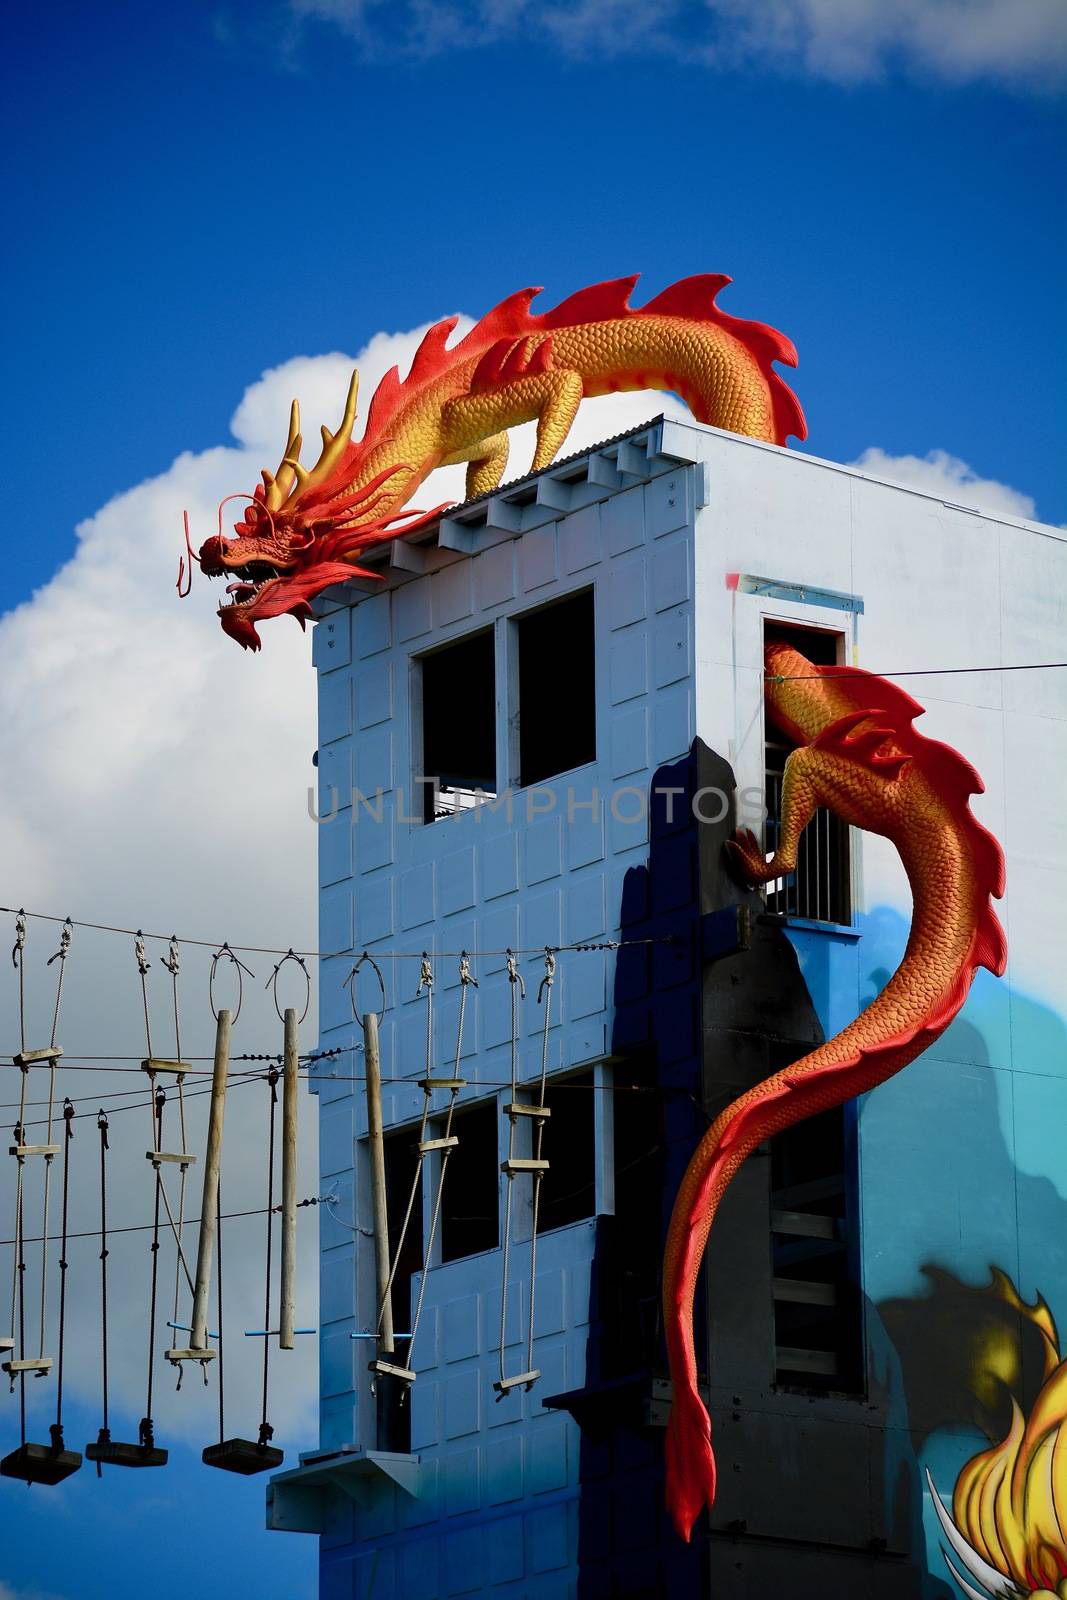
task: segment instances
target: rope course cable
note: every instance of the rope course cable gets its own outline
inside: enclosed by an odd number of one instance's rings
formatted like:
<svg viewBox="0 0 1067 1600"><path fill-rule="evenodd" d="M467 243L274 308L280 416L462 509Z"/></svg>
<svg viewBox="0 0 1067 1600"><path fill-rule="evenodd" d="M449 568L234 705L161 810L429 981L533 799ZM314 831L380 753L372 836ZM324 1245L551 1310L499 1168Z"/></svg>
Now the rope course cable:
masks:
<svg viewBox="0 0 1067 1600"><path fill-rule="evenodd" d="M226 956L236 962L236 953L302 957L306 960L327 960L349 958L352 951L345 949L326 951L277 946L266 947L211 940L184 935L179 940L182 945L215 951L216 960ZM177 936L81 919L61 918L56 915L19 909L18 913L21 917L56 923L67 923L72 927L140 938L169 944ZM611 951L634 946L676 943L673 934L638 938L599 941L594 943L557 945L552 948L558 953L578 951ZM465 950L439 949L435 953L438 958L504 956L509 952L504 948L470 948ZM378 958L421 960L424 951L381 949L372 953ZM543 946L513 949L512 955L533 957L543 955ZM0 905L0 912L15 914L16 908ZM254 977L247 967L243 967L245 973ZM365 959L370 959L370 952L364 952Z"/></svg>

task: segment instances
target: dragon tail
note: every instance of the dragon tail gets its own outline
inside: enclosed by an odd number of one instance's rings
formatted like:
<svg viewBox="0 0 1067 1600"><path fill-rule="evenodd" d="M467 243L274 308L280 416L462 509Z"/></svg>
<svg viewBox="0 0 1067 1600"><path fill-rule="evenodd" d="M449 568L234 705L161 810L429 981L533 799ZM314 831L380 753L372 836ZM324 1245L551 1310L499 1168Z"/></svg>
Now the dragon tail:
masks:
<svg viewBox="0 0 1067 1600"><path fill-rule="evenodd" d="M747 1156L768 1137L879 1085L921 1054L947 1027L964 1003L978 964L1002 972L1005 958L1003 936L991 907L976 927L971 948L934 1003L903 1028L889 1024L895 1003L885 990L852 1024L821 1046L739 1096L719 1115L698 1146L680 1186L668 1232L664 1280L664 1314L673 1398L666 1443L666 1503L679 1533L687 1542L698 1514L715 1499L716 1475L710 1419L698 1389L692 1316L697 1277L712 1223L726 1188ZM921 967L921 957L908 950L891 984L894 990L908 985Z"/></svg>

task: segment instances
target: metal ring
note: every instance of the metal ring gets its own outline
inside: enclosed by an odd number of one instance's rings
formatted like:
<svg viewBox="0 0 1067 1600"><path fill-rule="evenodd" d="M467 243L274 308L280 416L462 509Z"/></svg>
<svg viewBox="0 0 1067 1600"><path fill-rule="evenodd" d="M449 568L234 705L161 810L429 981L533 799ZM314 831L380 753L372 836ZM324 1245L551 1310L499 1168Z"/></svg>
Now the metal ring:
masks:
<svg viewBox="0 0 1067 1600"><path fill-rule="evenodd" d="M310 978L304 959L298 955L290 948L287 953L274 967L272 975L265 987L272 989L272 997L279 1020L284 1021L283 1013L278 1003L277 992L277 983L280 970L290 959L299 965L305 978L306 988L305 1006L298 1021L302 1023L305 1019L309 1010L311 989Z"/></svg>
<svg viewBox="0 0 1067 1600"><path fill-rule="evenodd" d="M218 963L224 957L228 958L237 969L238 991L237 1005L231 1020L232 1025L237 1023L243 1001L243 974L247 973L251 977L255 976L236 956L225 941L212 957L209 979L209 1003L214 1019L218 1022L219 1014L214 1001L214 984Z"/></svg>
<svg viewBox="0 0 1067 1600"><path fill-rule="evenodd" d="M341 986L349 989L351 1007L354 1020L359 1021L360 1017L356 1005L354 981L360 969L365 963L370 965L377 977L382 999L382 1008L378 1015L379 1023L383 1019L388 1003L384 979L379 965L369 952L364 951Z"/></svg>

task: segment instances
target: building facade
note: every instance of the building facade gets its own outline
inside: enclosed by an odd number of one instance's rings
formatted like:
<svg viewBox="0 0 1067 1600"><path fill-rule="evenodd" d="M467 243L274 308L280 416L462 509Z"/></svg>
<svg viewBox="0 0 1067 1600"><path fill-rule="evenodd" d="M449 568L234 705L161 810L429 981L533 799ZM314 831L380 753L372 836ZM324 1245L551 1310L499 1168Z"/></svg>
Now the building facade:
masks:
<svg viewBox="0 0 1067 1600"><path fill-rule="evenodd" d="M998 670L1062 658L1067 539L1061 530L966 509L808 456L700 427L662 419L451 512L418 543L399 541L381 554L383 583L331 591L314 626L319 689L320 949L342 952L322 963L320 1094L321 1210L321 1447L269 1487L270 1526L320 1534L322 1600L460 1595L957 1596L966 1567L943 1527L960 1471L1029 1414L1056 1360L1038 1296L1067 1323L1067 1013L1055 908L1067 897L1067 672ZM838 1031L883 987L907 941L910 892L892 847L820 814L809 827L797 873L756 896L724 871L722 845L735 826L764 827L771 848L784 751L763 716L763 647L781 636L817 662L859 665L899 680L927 709L921 730L958 748L986 780L973 809L1007 851L1007 976L979 973L963 1012L928 1052L860 1103L814 1119L760 1149L735 1180L712 1233L697 1326L719 1459L719 1498L686 1547L663 1512L662 1436L669 1398L657 1291L664 1230L679 1177L709 1118L735 1095ZM405 1339L373 1370L377 1308L372 1190L360 1013L380 1017L394 1327ZM983 1547L1010 1577L1008 1543L1055 1551L1024 1505ZM1038 1553L1030 1590L1067 1575Z"/></svg>

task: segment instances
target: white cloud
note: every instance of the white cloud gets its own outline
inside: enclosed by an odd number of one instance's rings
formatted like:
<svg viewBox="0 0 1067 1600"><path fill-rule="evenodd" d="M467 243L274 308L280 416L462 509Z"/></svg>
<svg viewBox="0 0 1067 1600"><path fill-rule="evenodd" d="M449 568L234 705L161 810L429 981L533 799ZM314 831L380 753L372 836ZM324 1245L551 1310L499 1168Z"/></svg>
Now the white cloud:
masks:
<svg viewBox="0 0 1067 1600"><path fill-rule="evenodd" d="M404 371L423 331L378 335L359 353L295 358L251 384L232 418L234 443L178 456L168 471L117 496L79 526L76 555L31 600L0 617L0 710L7 741L0 786L0 902L100 922L247 944L316 946L316 831L306 812L315 736L315 684L308 639L288 617L263 626L263 652L247 655L222 634L214 609L222 589L195 579L191 597L180 603L173 590L185 507L196 546L213 527L221 496L254 488L262 465L275 466L284 444L290 398L300 395L307 436L338 418L353 363L362 371L363 414L377 378L395 361ZM133 1067L145 1051L139 982L130 939L77 929L69 958L59 1038L69 1057L124 1056L114 1067ZM255 1437L260 1343L244 1342L243 1329L263 1326L263 1217L227 1224L228 1431ZM144 1410L149 1234L115 1234L110 1244L112 1408L135 1420ZM224 1209L233 1212L264 1205L267 1090L259 1082L232 1090L226 1123ZM70 1245L67 1393L94 1404L99 1391L99 1263L94 1239ZM112 1115L109 1204L112 1226L143 1223L152 1217L147 1111ZM301 1339L296 1355L275 1355L271 1415L281 1444L306 1448L315 1439L315 1341ZM160 1443L178 1434L207 1443L216 1436L215 1397L190 1370L176 1396L172 1369L157 1361L155 1412ZM566 448L574 450L677 406L664 395L611 396L584 406ZM214 1040L207 991L208 952L185 946L181 979L183 1054L207 1058ZM28 1043L48 1036L58 929L31 921L27 951ZM98 1227L98 1138L93 1114L78 1122L72 1153L72 1232ZM245 957L254 971L233 1045L235 1053L277 1051L279 1027L263 985L273 962L263 955ZM90 1113L144 1081L116 1072L66 1073L61 1084ZM314 1323L317 1294L315 1211L301 1211L298 1320ZM149 979L155 1048L170 1054L173 1036L167 977L154 944ZM302 1097L301 1195L317 1195L314 1099ZM15 974L0 963L1 1050L17 1048ZM158 1350L173 1312L174 1251L164 1231ZM432 478L416 498L422 507L462 496L462 467ZM30 1382L31 1437L45 1437L55 1385ZM511 476L527 471L533 447L533 425L516 431ZM206 1095L189 1098L189 1144L203 1150ZM13 1179L0 1173L0 1239L12 1236ZM32 1239L40 1220L39 1173L28 1177L26 1235ZM40 1247L27 1249L31 1343ZM199 1213L199 1174L194 1168L186 1214ZM0 1118L15 1121L11 1075ZM34 1073L29 1099L40 1102L46 1084ZM55 1281L46 1343L54 1347ZM188 1295L181 1290L178 1321L188 1318ZM11 938L12 920L0 916L0 937ZM0 1254L3 1274L11 1272L9 1248Z"/></svg>
<svg viewBox="0 0 1067 1600"><path fill-rule="evenodd" d="M895 67L954 84L986 80L1021 88L1047 88L1062 81L1067 60L1067 8L1057 0L885 0L667 0L655 7L632 0L577 0L577 4L533 4L533 0L414 0L386 6L379 0L289 0L295 17L335 24L367 55L428 56L451 50L488 47L521 36L529 46L544 41L577 58L656 51L721 68L743 65L771 66L845 84L871 81Z"/></svg>
<svg viewBox="0 0 1067 1600"><path fill-rule="evenodd" d="M897 64L956 84L984 79L1019 84L1048 84L1062 76L1067 49L1067 11L1059 0L956 0L757 0L708 0L708 7L720 26L719 48L724 59L769 60L818 77L844 83L864 82L881 76L887 67Z"/></svg>
<svg viewBox="0 0 1067 1600"><path fill-rule="evenodd" d="M851 465L874 476L910 486L947 501L976 509L1030 519L1036 516L1035 501L1025 493L999 481L980 477L968 464L942 450L932 450L925 456L905 455L893 456L877 447L869 447Z"/></svg>

